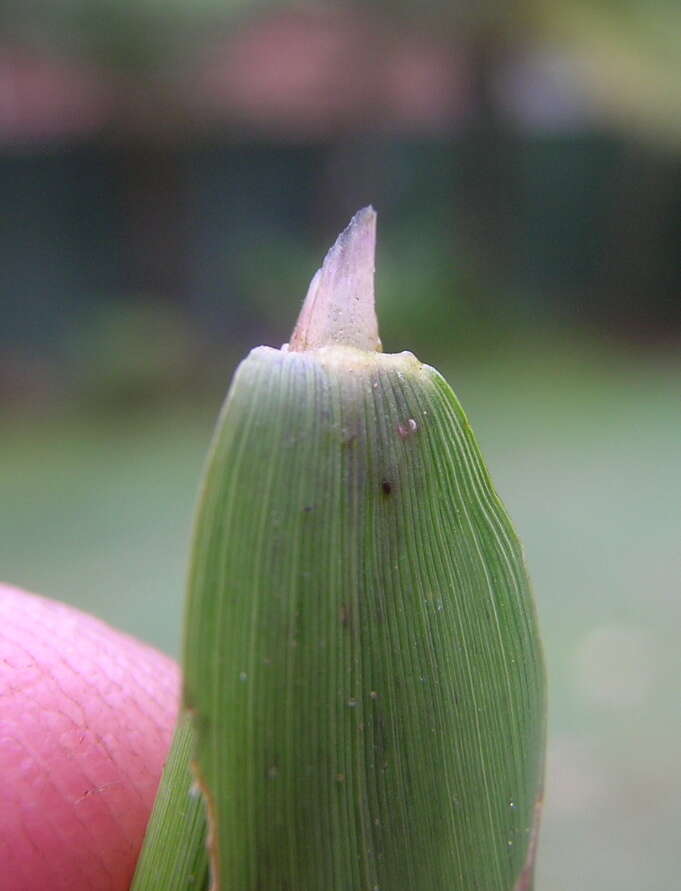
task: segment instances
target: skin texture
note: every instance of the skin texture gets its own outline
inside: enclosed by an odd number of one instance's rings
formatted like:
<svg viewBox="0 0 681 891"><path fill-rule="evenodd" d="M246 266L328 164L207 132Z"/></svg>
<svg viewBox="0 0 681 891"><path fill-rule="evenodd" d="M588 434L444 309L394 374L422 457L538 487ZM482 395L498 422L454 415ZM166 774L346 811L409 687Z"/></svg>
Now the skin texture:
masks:
<svg viewBox="0 0 681 891"><path fill-rule="evenodd" d="M178 666L159 652L78 611L61 604L0 584L0 887L20 891L123 891L129 887L175 722L179 687Z"/></svg>

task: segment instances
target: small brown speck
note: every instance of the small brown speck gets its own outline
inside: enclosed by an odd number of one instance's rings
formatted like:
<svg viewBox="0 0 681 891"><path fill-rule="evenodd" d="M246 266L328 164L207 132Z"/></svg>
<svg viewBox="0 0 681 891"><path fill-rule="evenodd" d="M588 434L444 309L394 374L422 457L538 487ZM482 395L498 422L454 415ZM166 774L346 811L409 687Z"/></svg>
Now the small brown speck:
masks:
<svg viewBox="0 0 681 891"><path fill-rule="evenodd" d="M406 422L397 424L397 431L401 439L406 439L413 435L417 432L418 428L416 420L410 417Z"/></svg>
<svg viewBox="0 0 681 891"><path fill-rule="evenodd" d="M383 479L382 484L382 490L385 495L390 495L390 494L392 490L392 484L388 481Z"/></svg>
<svg viewBox="0 0 681 891"><path fill-rule="evenodd" d="M341 623L344 627L348 627L351 621L352 615L352 604L351 603L347 604L342 604L340 608L340 619Z"/></svg>

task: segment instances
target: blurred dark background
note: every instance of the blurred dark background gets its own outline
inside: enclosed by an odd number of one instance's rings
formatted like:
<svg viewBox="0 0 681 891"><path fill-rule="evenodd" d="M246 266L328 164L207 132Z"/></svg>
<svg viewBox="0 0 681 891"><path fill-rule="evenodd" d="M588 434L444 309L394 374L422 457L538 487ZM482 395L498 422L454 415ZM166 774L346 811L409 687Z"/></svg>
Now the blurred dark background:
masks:
<svg viewBox="0 0 681 891"><path fill-rule="evenodd" d="M681 818L678 697L681 552L679 548L681 345L681 8L672 0L540 0L507 3L246 3L5 0L0 15L0 576L11 582L77 604L177 655L191 505L214 418L236 362L253 345L286 341L309 280L330 243L358 207L372 202L380 214L376 288L385 350L409 349L444 372L465 403L496 481L526 544L545 640L551 685L548 795L537 891L667 890L678 885L677 827Z"/></svg>

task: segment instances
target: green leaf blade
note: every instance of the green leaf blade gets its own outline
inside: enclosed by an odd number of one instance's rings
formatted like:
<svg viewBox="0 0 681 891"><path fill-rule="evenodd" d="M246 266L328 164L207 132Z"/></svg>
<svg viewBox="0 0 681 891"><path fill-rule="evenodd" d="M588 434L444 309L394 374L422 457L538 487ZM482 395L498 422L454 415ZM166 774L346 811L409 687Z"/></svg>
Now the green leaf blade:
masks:
<svg viewBox="0 0 681 891"><path fill-rule="evenodd" d="M452 888L511 891L526 864L541 781L544 722L543 669L522 550L491 484L465 416L442 377L409 355L381 356L340 347L297 353L258 349L243 363L232 388L216 436L198 516L189 592L185 701L194 719L197 767L211 806L214 863L222 889Z"/></svg>

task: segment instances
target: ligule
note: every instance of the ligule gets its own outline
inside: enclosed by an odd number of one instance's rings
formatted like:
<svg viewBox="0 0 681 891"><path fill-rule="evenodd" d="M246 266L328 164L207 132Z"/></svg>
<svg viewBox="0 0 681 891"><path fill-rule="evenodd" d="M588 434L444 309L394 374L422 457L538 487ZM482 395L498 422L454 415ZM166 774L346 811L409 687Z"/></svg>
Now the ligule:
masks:
<svg viewBox="0 0 681 891"><path fill-rule="evenodd" d="M194 771L208 805L211 869L216 890L311 891L330 889L505 891L530 888L543 767L545 693L543 667L529 585L519 542L496 494L463 411L443 377L408 353L388 355L356 346L362 337L343 338L347 320L327 290L348 286L345 265L374 254L360 248L374 221L365 211L342 237L354 249L329 252L298 342L315 348L257 349L239 366L214 437L196 518L189 583L184 658L184 704L194 729ZM355 272L352 299L368 304L353 316L372 319L373 277ZM157 804L147 845L165 843ZM327 304L341 321L336 329L323 308Z"/></svg>

